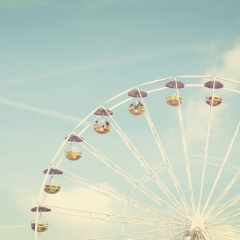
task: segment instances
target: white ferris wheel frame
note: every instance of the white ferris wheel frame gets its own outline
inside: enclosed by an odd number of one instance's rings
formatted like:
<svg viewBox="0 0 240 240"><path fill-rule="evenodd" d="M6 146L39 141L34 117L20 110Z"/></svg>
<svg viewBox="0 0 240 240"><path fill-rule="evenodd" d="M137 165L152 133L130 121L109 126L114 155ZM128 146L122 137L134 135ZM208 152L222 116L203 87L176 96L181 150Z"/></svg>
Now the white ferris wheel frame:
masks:
<svg viewBox="0 0 240 240"><path fill-rule="evenodd" d="M44 185L46 184L51 167L61 170L64 174L62 177L94 191L107 196L128 206L130 206L158 217L158 220L131 217L115 215L84 211L71 209L65 209L71 213L65 213L54 211L54 213L65 214L75 216L124 223L129 223L157 227L161 230L130 234L124 234L115 236L96 238L94 239L112 239L116 238L139 239L143 239L163 236L162 240L183 239L187 239L185 234L190 228L191 222L185 215L196 215L196 205L194 201L194 195L191 176L190 162L187 146L182 114L181 104L178 105L178 115L181 132L184 155L182 164L186 164L187 175L188 179L191 206L188 204L174 171L153 123L139 88L149 85L153 85L165 81L175 81L176 85L179 79L212 79L213 83L212 92L212 97L214 96L216 80L221 80L229 83L240 84L240 82L228 79L211 76L175 76L152 81L136 86L116 95L99 106L82 120L73 130L64 141L53 158L48 168L43 181L39 195L36 211L35 220L35 226L37 226L42 213L38 211L39 207L43 205L47 195L44 191ZM133 89L137 90L145 107L145 115L150 128L164 162L153 169L142 156L111 115L106 111L111 121L111 125L115 130L142 166L146 171L146 175L139 181L135 180L134 178L119 167L84 139L83 143L79 144L90 152L102 162L131 184L134 188L131 195L127 197L65 171L59 168L64 155L56 162L57 158L71 135L76 133L80 126L87 125L76 135L80 137L100 116L95 117L94 121L88 122L89 118L93 116L95 111L100 108L105 109L105 105L123 96ZM240 175L240 168L237 167L227 162L228 157L238 133L240 126L239 122L226 154L224 160L218 159L220 164L212 163L206 159L214 157L208 156L208 150L210 133L212 116L212 105L211 103L209 116L205 150L203 157L204 157L199 198L197 205L197 210L201 207L204 181L207 164L211 164L219 167L219 171L206 202L201 213L211 219L213 224L207 228L212 232L206 231L207 236L203 235L204 239L215 240L228 240L229 235L224 235L228 231L232 232L237 236L240 232L232 229L222 229L225 233L220 235L218 226L223 223L227 223L231 224L231 221L225 221L234 216L240 215L240 208L220 216L219 215L235 203L240 200L240 193L238 194L214 212L214 210L218 204L231 188ZM223 168L235 174L233 178L211 207L207 210L209 202L221 175ZM181 202L178 201L171 192L164 184L157 174L157 172L167 169L174 184ZM151 207L133 199L133 193L136 188L159 205L159 209ZM152 178L168 199L168 202L165 201L142 184L150 178ZM107 109L112 110L133 99L132 96L114 105ZM148 94L169 89L167 86L146 91ZM185 84L184 87L204 87L204 84ZM235 89L222 87L223 90L236 93L240 93L240 91ZM40 240L41 234L37 232L37 227L35 227L35 240ZM174 89L177 97L180 98L178 87ZM172 230L172 235L166 235L166 232ZM228 163L235 171L227 168ZM62 209L54 206L48 206L53 208ZM194 157L198 157L201 155L190 155ZM184 221L184 224L179 222L178 220Z"/></svg>

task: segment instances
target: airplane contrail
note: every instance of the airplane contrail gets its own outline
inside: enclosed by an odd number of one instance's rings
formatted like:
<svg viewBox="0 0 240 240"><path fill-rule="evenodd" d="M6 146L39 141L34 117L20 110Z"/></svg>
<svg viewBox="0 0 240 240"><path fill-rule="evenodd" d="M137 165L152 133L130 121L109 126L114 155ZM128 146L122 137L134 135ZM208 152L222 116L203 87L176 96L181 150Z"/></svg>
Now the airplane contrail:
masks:
<svg viewBox="0 0 240 240"><path fill-rule="evenodd" d="M94 61L89 63L80 64L59 69L54 70L39 74L27 77L20 79L9 81L0 84L0 86L4 86L14 84L36 81L42 79L64 75L82 71L106 67L134 62L137 62L149 60L161 58L178 54L183 54L190 52L199 52L204 49L203 46L207 43L201 43L202 47L203 49L200 48L198 44L184 45L177 46L169 48L161 48L149 50L117 57L108 59L102 59L98 61Z"/></svg>
<svg viewBox="0 0 240 240"><path fill-rule="evenodd" d="M8 229L17 228L30 227L30 224L26 225L20 225L6 226L0 226L0 229Z"/></svg>
<svg viewBox="0 0 240 240"><path fill-rule="evenodd" d="M20 103L3 98L0 98L0 103L13 107L24 110L36 113L42 115L53 117L63 120L77 123L81 121L81 119L75 116L73 116L65 114L55 111L39 108L29 105L21 103Z"/></svg>

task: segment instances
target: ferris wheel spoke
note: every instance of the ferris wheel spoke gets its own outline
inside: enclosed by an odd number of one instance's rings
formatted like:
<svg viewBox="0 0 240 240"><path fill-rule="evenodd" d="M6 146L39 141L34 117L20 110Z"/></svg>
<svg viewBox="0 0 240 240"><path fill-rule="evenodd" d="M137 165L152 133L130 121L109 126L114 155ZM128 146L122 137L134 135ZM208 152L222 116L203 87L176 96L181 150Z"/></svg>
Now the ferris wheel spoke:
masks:
<svg viewBox="0 0 240 240"><path fill-rule="evenodd" d="M156 173L149 165L147 162L138 151L136 148L124 133L114 119L111 116L111 120L115 123L114 124L112 123L113 128L115 129L118 134L122 139L134 155L137 159L141 165L141 166L145 168L149 175L155 182L172 203L173 204L181 211L183 211L182 207L170 191L161 180Z"/></svg>
<svg viewBox="0 0 240 240"><path fill-rule="evenodd" d="M239 130L240 124L239 122L238 125L231 142L226 154L226 155L220 168L216 179L209 195L203 210L202 214L204 214L205 211L208 206L210 200L212 196L216 186L218 182L221 175L223 169L227 161L229 155L231 151L233 145L237 136ZM214 209L212 209L209 213L212 213L210 212Z"/></svg>
<svg viewBox="0 0 240 240"><path fill-rule="evenodd" d="M206 239L207 240L222 240L216 237L217 236L212 236L209 232L206 231L206 232L208 236Z"/></svg>
<svg viewBox="0 0 240 240"><path fill-rule="evenodd" d="M233 221L225 221L227 222L223 221L222 223L215 223L209 225L211 226L220 225L223 226L221 225L234 224L230 226L236 227L240 227L240 221L240 220L235 220ZM236 224L238 224L239 222L239 225Z"/></svg>
<svg viewBox="0 0 240 240"><path fill-rule="evenodd" d="M220 219L216 221L212 222L209 222L208 225L210 227L222 226L223 225L228 223L228 221L225 221L229 219L230 218L226 218L224 219Z"/></svg>
<svg viewBox="0 0 240 240"><path fill-rule="evenodd" d="M226 231L236 233L240 233L240 230L236 229L237 230L232 229L235 227L224 227L223 225L220 227L221 226L217 227L208 227L208 229L218 230L222 231L226 233Z"/></svg>
<svg viewBox="0 0 240 240"><path fill-rule="evenodd" d="M239 231L229 230L223 230L219 228L212 228L210 231L216 235L220 238L227 239L232 238L230 239L234 238L239 239L239 235L238 234L240 233Z"/></svg>
<svg viewBox="0 0 240 240"><path fill-rule="evenodd" d="M218 226L229 225L233 227L238 227L239 229L240 225L240 220L227 221L223 220L222 222L217 222L209 223L210 228L212 225L213 227Z"/></svg>
<svg viewBox="0 0 240 240"><path fill-rule="evenodd" d="M98 240L117 239L132 240L136 240L152 238L162 237L166 236L166 232L167 232L168 234L169 230L165 230L165 231L150 231L137 233L127 234L118 235L105 237L94 238L86 239L83 240ZM161 238L161 240L166 240L175 236L177 236L177 234L176 234L166 238ZM179 233L178 234L179 236Z"/></svg>
<svg viewBox="0 0 240 240"><path fill-rule="evenodd" d="M138 88L138 92L145 107L145 116L155 140L157 145L165 164L171 178L173 182L179 196L184 207L186 213L190 211L188 204L184 195L182 191L181 187L175 174L169 160L165 151L162 144L155 127L147 108L147 107L142 97L141 93Z"/></svg>
<svg viewBox="0 0 240 240"><path fill-rule="evenodd" d="M210 236L215 240L228 240L228 239L218 234L218 232L212 231L214 232L210 232L206 230L206 233Z"/></svg>
<svg viewBox="0 0 240 240"><path fill-rule="evenodd" d="M214 239L219 240L230 240L228 238L224 237L223 236L218 234L219 233L213 232L209 233L211 232L207 232L208 234L209 235L213 237L213 233L214 235Z"/></svg>
<svg viewBox="0 0 240 240"><path fill-rule="evenodd" d="M234 217L240 214L240 208L238 208L230 212L224 214L220 216L221 218L226 217L230 218L228 217ZM229 216L230 215L232 216Z"/></svg>
<svg viewBox="0 0 240 240"><path fill-rule="evenodd" d="M192 212L194 215L195 209L194 196L192 183L192 179L190 166L188 152L186 138L183 121L182 111L181 104L178 104L178 114L180 126L182 138L184 154L185 159L186 163L186 167L188 179L188 188L189 190L192 207ZM178 99L180 98L178 89L177 84L177 80L176 76L174 80L175 82L175 86L176 86L175 90L177 94Z"/></svg>
<svg viewBox="0 0 240 240"><path fill-rule="evenodd" d="M223 225L232 224L231 226L236 226L237 222L238 221L225 221L224 219L220 219L220 220L212 222L209 222L207 226L210 227L218 227L218 226L222 227ZM233 224L234 222L235 224L236 225Z"/></svg>
<svg viewBox="0 0 240 240"><path fill-rule="evenodd" d="M218 237L217 239L215 235L215 237L210 234L210 233L206 231L206 232L208 235L208 236L207 240L209 239L210 240L220 240Z"/></svg>
<svg viewBox="0 0 240 240"><path fill-rule="evenodd" d="M194 215L195 210L194 195L192 183L191 171L190 167L188 151L187 146L186 137L184 127L183 118L182 113L181 104L178 104L178 110L179 120L182 137L183 146L185 159L186 163L186 167L188 179L190 197L192 206L192 212ZM177 93L178 101L180 102L179 100L180 98L178 89L177 84L177 79L175 76L175 82L176 88L175 88Z"/></svg>
<svg viewBox="0 0 240 240"><path fill-rule="evenodd" d="M210 222L216 223L219 223L224 221L228 219L231 219L232 218L240 215L240 208L236 209L221 216L217 219Z"/></svg>
<svg viewBox="0 0 240 240"><path fill-rule="evenodd" d="M206 240L210 240L209 235L207 235L205 231L201 231L201 235L203 236L199 237L199 240L205 239ZM202 237L203 237L203 238L202 239Z"/></svg>
<svg viewBox="0 0 240 240"><path fill-rule="evenodd" d="M116 173L127 181L155 202L171 215L174 217L179 217L185 219L187 218L177 209L173 207L163 200L158 196L151 191L146 187L136 180L130 175L128 174L118 166L107 158L101 153L96 149L84 140L81 144L85 149L91 153L107 166L111 169Z"/></svg>
<svg viewBox="0 0 240 240"><path fill-rule="evenodd" d="M173 221L173 219L175 219L175 223L179 222L180 218L175 218L171 215L170 214L157 209L149 206L140 202L130 198L122 195L106 188L91 182L67 172L63 170L60 170L72 176L75 180L64 176L60 176L70 181L74 182L91 190L108 197L120 202L129 206L140 210L155 216L164 220L169 220Z"/></svg>
<svg viewBox="0 0 240 240"><path fill-rule="evenodd" d="M224 197L232 187L234 184L238 179L240 174L240 169L235 175L231 181L228 185L223 191L217 199L209 209L206 214L207 216L211 216L210 214Z"/></svg>
<svg viewBox="0 0 240 240"><path fill-rule="evenodd" d="M211 215L210 214L210 219L214 218L218 218L216 217L218 216L228 208L232 206L234 204L240 200L240 194L237 195L230 200L221 207ZM225 214L221 216L221 217L225 215Z"/></svg>
<svg viewBox="0 0 240 240"><path fill-rule="evenodd" d="M201 204L202 198L203 186L205 177L205 173L206 169L207 159L209 143L210 131L211 127L212 113L213 99L211 102L210 109L208 125L207 136L205 148L204 160L204 164L202 173L202 177L200 189L199 201L198 204L198 210L200 211ZM212 100L214 96L214 92L215 88L216 78L214 77L212 92Z"/></svg>
<svg viewBox="0 0 240 240"><path fill-rule="evenodd" d="M98 220L102 220L110 222L115 222L131 224L139 225L144 226L157 227L158 229L169 230L173 229L173 228L178 230L185 229L186 227L185 223L179 224L181 223L177 224L174 222L168 221L152 220L154 219L138 218L134 217L124 216L94 212L84 211L76 209L72 209L64 208L53 206L44 205L44 206L49 207L51 207L51 213L53 213L65 215L69 215L78 217L83 218L89 218ZM61 212L56 211L59 209Z"/></svg>
<svg viewBox="0 0 240 240"><path fill-rule="evenodd" d="M178 237L179 237L183 238L181 237L185 235L187 231L186 230L184 231L175 231L172 229L173 234L172 234L168 237L161 240L169 240L174 239L174 240Z"/></svg>

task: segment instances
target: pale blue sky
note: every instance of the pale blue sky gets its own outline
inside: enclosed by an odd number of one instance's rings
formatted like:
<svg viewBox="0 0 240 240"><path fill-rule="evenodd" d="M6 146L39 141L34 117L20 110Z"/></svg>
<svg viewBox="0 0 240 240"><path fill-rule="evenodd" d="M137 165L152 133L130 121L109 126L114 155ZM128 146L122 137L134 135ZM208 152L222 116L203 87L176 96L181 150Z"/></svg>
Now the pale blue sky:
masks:
<svg viewBox="0 0 240 240"><path fill-rule="evenodd" d="M0 137L1 151L0 199L2 212L0 220L0 240L20 240L33 239L33 232L30 227L12 228L1 228L5 226L16 226L27 225L35 217L30 212L29 199L38 194L43 178L42 170L46 168L66 135L74 128L78 121L103 102L118 93L142 83L160 78L179 75L189 75L214 74L240 81L240 67L233 64L240 61L239 51L240 33L239 1L207 1L173 0L167 1L147 0L98 0L60 1L0 0L0 67L0 113L1 133ZM231 114L232 127L226 128L230 131L226 136L228 144L240 118L237 105L233 105L230 111L225 107L225 115ZM83 171L84 177L91 176L93 181L100 182L106 181L98 171L87 174ZM128 196L131 189L126 185L119 186L117 181L112 185ZM58 240L66 239L66 235L61 237L50 230L41 239L51 239L56 235ZM223 142L220 152L224 155L228 145ZM167 107L165 103L159 103L163 113ZM144 172L140 171L135 177L140 178ZM135 135L129 127L129 134ZM238 103L240 97L234 96ZM186 89L186 96L191 93ZM155 118L162 119L161 114ZM163 92L163 100L167 93ZM164 129L164 137L168 134ZM22 201L27 203L21 207ZM173 121L173 126L179 124ZM166 116L164 123L168 121Z"/></svg>

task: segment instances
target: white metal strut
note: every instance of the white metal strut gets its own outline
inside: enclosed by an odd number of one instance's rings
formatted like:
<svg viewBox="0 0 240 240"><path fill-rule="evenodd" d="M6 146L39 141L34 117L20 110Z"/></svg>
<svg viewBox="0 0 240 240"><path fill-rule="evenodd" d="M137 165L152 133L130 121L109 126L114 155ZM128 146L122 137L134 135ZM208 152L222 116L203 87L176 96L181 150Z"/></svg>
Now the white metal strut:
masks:
<svg viewBox="0 0 240 240"><path fill-rule="evenodd" d="M103 237L87 239L84 240L98 240L117 239L132 240L136 240L152 238L156 238L161 237L161 240L168 240L175 237L179 236L180 234L184 234L185 232L186 231L179 232L172 234L170 232L170 236L169 237L169 233L166 233L162 231L147 231L149 232L144 232L128 234L117 235L113 236ZM165 236L168 235L167 237Z"/></svg>
<svg viewBox="0 0 240 240"><path fill-rule="evenodd" d="M210 200L212 196L216 186L218 182L221 175L223 169L227 161L229 155L231 151L233 145L237 136L239 130L240 124L240 123L239 123L233 137L229 147L227 151L226 155L219 170L217 177L212 188L205 205L203 210L202 214L204 214L206 209L208 206ZM213 210L214 206L212 206L211 209L212 209L211 211Z"/></svg>
<svg viewBox="0 0 240 240"><path fill-rule="evenodd" d="M155 172L153 168L151 168L147 161L146 161L133 144L119 126L113 118L109 115L110 119L111 117L112 124L111 124L118 134L122 139L127 146L137 159L141 165L141 166L145 168L149 175L155 182L160 188L163 192L173 204L174 205L178 208L178 210L182 212L183 211L182 207L176 199L171 192L165 185L159 177Z"/></svg>
<svg viewBox="0 0 240 240"><path fill-rule="evenodd" d="M190 210L187 202L177 178L174 172L170 162L164 149L160 139L157 132L154 124L148 111L146 104L143 99L141 95L141 93L138 88L138 90L139 94L143 103L145 107L145 116L157 145L162 157L166 167L173 182L179 196L184 207L185 212L189 212Z"/></svg>
<svg viewBox="0 0 240 240"><path fill-rule="evenodd" d="M89 218L98 220L102 220L111 222L115 222L131 224L139 225L144 226L157 227L155 228L166 230L172 230L170 229L178 230L187 229L187 226L183 224L178 223L177 225L176 223L169 221L164 221L166 222L150 219L140 218L125 216L109 214L100 213L96 212L84 211L80 210L63 208L54 206L43 205L50 208L51 206L51 213L56 213L65 215L69 215L84 218ZM58 212L58 211L54 209L60 209L61 212Z"/></svg>
<svg viewBox="0 0 240 240"><path fill-rule="evenodd" d="M211 101L209 117L208 126L207 136L205 148L204 163L202 174L202 178L201 183L200 192L198 206L199 211L200 211L202 196L204 181L206 168L207 158L209 143L209 139L211 126L212 112L213 101L215 86L216 78L214 77L212 92L212 101Z"/></svg>
<svg viewBox="0 0 240 240"><path fill-rule="evenodd" d="M192 183L191 171L190 166L188 152L186 138L183 121L182 111L180 101L179 91L177 85L177 78L173 79L175 80L176 91L179 103L178 106L178 111L180 127L181 131L183 146L185 159L186 163L186 167L188 179L188 184L190 196L192 208L192 215L194 215L195 211L194 195Z"/></svg>
<svg viewBox="0 0 240 240"><path fill-rule="evenodd" d="M130 175L128 174L118 166L114 163L111 161L100 152L84 140L81 144L84 148L95 156L106 165L115 172L126 180L132 185L137 188L143 193L155 202L170 214L170 215L180 217L184 219L186 219L186 217L180 212L175 208L170 205L155 194L146 187L136 180Z"/></svg>
<svg viewBox="0 0 240 240"><path fill-rule="evenodd" d="M69 178L65 176L61 176L61 177L76 183L87 188L91 190L99 193L103 195L111 198L122 203L140 210L155 216L164 220L169 220L173 221L173 217L167 213L155 208L149 206L140 202L125 196L101 186L93 183L84 179L67 172L63 170L60 170L68 174L75 178L75 180ZM175 223L179 222L180 218L176 218Z"/></svg>
<svg viewBox="0 0 240 240"><path fill-rule="evenodd" d="M206 214L206 215L211 217L211 215L210 215L215 208L228 192L232 187L234 184L239 178L240 174L240 169L235 175L231 181L228 185L223 191L217 199L212 205L209 209L207 213ZM223 211L225 210L224 208Z"/></svg>

